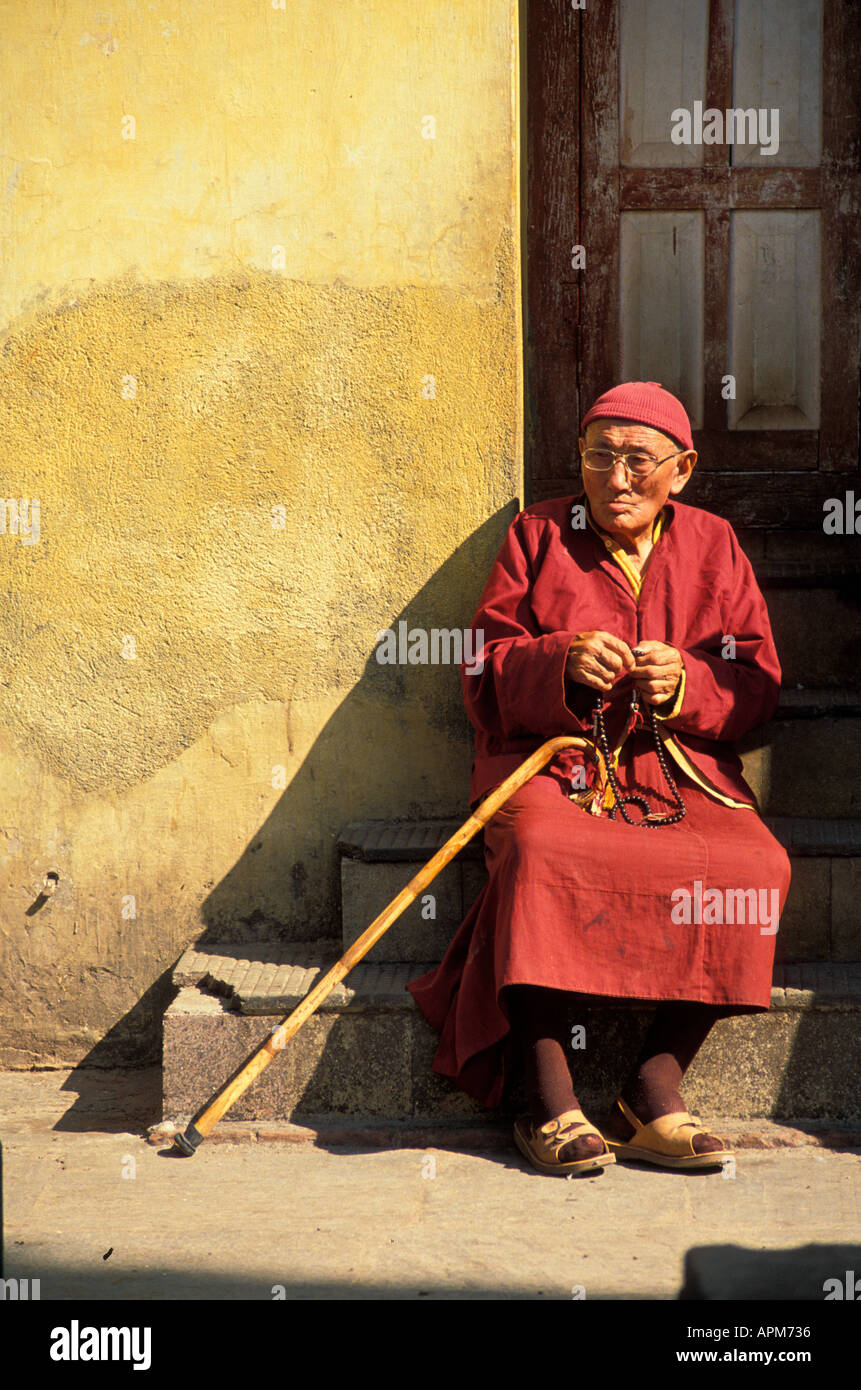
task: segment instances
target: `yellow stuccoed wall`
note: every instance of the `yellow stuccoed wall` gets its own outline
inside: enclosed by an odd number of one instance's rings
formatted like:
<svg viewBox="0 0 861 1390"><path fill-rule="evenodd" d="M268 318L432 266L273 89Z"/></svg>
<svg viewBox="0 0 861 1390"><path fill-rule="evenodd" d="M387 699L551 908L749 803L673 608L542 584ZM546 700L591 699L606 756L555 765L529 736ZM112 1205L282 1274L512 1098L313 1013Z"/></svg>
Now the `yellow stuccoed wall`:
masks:
<svg viewBox="0 0 861 1390"><path fill-rule="evenodd" d="M0 1065L153 1059L172 965L189 942L255 936L308 940L339 933L336 834L365 816L465 814L472 744L452 666L382 666L373 657L380 628L466 626L522 485L516 14L515 0L368 0L149 4L2 0L0 419L6 533L0 535L2 664L0 679ZM38 539L12 534L10 500L39 499ZM48 870L60 874L55 895L37 899Z"/></svg>

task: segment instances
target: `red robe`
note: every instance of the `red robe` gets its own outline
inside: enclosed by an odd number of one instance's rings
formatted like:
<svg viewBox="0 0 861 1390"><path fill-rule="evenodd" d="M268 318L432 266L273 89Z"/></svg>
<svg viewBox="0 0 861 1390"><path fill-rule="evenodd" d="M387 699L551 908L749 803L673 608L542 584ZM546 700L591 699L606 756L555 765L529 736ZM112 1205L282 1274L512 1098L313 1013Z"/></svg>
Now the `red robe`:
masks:
<svg viewBox="0 0 861 1390"><path fill-rule="evenodd" d="M515 518L485 587L473 624L475 661L461 670L466 705L476 733L471 795L473 807L546 739L567 733L592 737L596 690L565 679L565 661L574 636L590 629L612 632L633 648L639 641L660 640L680 650L685 674L675 697L660 710L665 749L688 812L680 823L646 831L607 817L603 763L581 750L565 750L506 804L484 830L489 880L453 940L441 965L408 985L421 1011L442 1036L433 1067L489 1106L499 1104L511 1054L504 988L513 984L541 985L583 994L650 1000L683 999L760 1009L769 1008L776 925L791 879L787 855L761 821L732 742L773 714L779 694L780 670L764 601L731 526L720 517L670 500L641 581L610 553L607 536L591 523L583 494L531 506ZM643 714L630 718L631 678L626 672L602 701L610 748L620 745L617 778L625 792L643 792L656 812L674 808Z"/></svg>

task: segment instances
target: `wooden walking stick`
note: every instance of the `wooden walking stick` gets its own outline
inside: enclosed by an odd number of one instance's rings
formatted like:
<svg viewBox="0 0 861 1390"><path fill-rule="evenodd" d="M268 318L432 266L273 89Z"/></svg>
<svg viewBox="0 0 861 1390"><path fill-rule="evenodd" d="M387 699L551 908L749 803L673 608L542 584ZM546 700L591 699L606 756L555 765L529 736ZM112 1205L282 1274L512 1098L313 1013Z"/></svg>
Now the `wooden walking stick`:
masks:
<svg viewBox="0 0 861 1390"><path fill-rule="evenodd" d="M291 1013L270 1034L262 1045L187 1126L185 1132L174 1136L173 1147L182 1156L191 1156L221 1118L315 1011L332 990L364 956L408 906L513 794L546 765L557 752L570 747L588 748L588 742L580 737L560 736L546 742L526 759L500 786L490 793L464 824L410 881Z"/></svg>

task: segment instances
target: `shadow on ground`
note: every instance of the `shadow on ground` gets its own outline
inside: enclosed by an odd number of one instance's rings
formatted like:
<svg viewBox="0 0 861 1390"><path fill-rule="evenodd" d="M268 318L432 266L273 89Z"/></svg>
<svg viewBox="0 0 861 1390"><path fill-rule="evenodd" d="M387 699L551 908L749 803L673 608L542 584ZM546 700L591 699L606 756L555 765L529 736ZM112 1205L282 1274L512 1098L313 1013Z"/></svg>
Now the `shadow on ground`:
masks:
<svg viewBox="0 0 861 1390"><path fill-rule="evenodd" d="M40 1280L40 1301L74 1302L144 1300L148 1302L248 1300L266 1302L290 1301L349 1300L571 1300L571 1290L532 1288L508 1281L484 1287L475 1282L441 1283L426 1280L410 1285L399 1282L366 1282L343 1279L295 1280L237 1277L228 1272L182 1267L140 1270L109 1267L91 1272L28 1256L28 1280ZM685 1254L683 1283L677 1296L680 1301L814 1302L855 1300L854 1271L861 1269L861 1245L837 1243L764 1251L729 1245L691 1247ZM599 1288L589 1290L588 1301L633 1301L603 1292ZM14 1268L7 1268L6 1279L15 1279Z"/></svg>

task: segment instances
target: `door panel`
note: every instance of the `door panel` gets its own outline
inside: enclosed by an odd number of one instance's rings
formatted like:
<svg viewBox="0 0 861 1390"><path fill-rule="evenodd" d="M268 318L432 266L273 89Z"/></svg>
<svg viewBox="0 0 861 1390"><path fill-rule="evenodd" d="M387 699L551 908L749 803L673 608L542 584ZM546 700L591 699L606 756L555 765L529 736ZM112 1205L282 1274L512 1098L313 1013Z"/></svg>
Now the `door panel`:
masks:
<svg viewBox="0 0 861 1390"><path fill-rule="evenodd" d="M740 525L813 529L821 526L821 498L834 493L836 473L858 469L859 226L858 107L861 6L840 0L590 0L586 10L572 12L565 0L528 5L527 474L531 499L577 489L577 419L600 392L622 379L658 380L681 396L691 416L700 463L686 496L696 505L735 509ZM546 145L564 129L565 159L552 156ZM582 246L583 268L570 267L574 244ZM553 188L542 186L542 170L554 173Z"/></svg>

